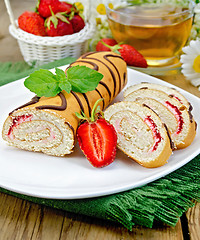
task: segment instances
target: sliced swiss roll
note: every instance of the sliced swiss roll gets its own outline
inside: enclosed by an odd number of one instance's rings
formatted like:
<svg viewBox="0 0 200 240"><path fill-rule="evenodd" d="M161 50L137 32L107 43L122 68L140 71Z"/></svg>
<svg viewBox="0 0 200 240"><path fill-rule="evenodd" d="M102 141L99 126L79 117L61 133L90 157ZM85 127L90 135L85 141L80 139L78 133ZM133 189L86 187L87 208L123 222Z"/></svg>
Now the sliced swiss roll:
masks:
<svg viewBox="0 0 200 240"><path fill-rule="evenodd" d="M70 66L80 65L89 67L103 74L103 77L95 90L84 93L77 93L72 91L69 93L63 91L54 97L35 97L29 102L11 112L4 123L2 134L4 140L5 140L11 145L25 150L41 152L51 155L59 156L63 156L72 152L74 145L77 127L80 121L74 114L84 112L87 117L91 115L91 110L94 104L98 99L102 98L104 99L100 104L101 111L106 108L106 107L122 89L125 85L127 81L127 67L125 61L117 54L109 52L94 52L92 53L88 53L82 56L75 62L70 65Z"/></svg>
<svg viewBox="0 0 200 240"><path fill-rule="evenodd" d="M108 120L114 126L117 133L118 138L117 143L118 148L121 150L131 158L143 166L150 168L157 167L161 166L165 164L169 158L172 152L172 145L171 141L170 136L167 129L158 116L152 110L147 107L135 102L118 102L107 108L104 114L106 120Z"/></svg>
<svg viewBox="0 0 200 240"><path fill-rule="evenodd" d="M191 114L190 110L178 100L170 96L166 93L162 91L155 89L144 88L140 88L134 91L125 96L125 101L135 101L139 103L144 104L154 111L162 120L167 126L171 135L172 140L174 143L176 148L180 149L189 146L192 142L196 134L196 124Z"/></svg>
<svg viewBox="0 0 200 240"><path fill-rule="evenodd" d="M142 83L133 85L127 88L123 93L124 97L128 96L130 93L135 91L139 89L145 89L143 88L149 89L153 89L162 91L169 95L172 98L174 98L179 101L179 102L187 107L187 109L191 111L192 110L192 106L191 105L185 97L178 91L174 88L172 88L162 85L153 83L143 82Z"/></svg>

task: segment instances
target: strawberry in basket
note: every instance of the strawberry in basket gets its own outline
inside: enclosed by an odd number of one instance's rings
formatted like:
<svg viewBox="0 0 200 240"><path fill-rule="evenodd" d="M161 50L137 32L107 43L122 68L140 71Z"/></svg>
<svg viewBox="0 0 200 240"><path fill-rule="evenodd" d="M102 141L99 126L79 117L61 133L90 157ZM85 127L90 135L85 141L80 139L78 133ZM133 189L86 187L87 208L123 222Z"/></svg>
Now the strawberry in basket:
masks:
<svg viewBox="0 0 200 240"><path fill-rule="evenodd" d="M53 12L52 11L52 16L46 19L45 24L47 35L52 37L59 36L69 35L74 33L72 23L68 20L70 19L66 17L60 13L56 13L55 16Z"/></svg>
<svg viewBox="0 0 200 240"><path fill-rule="evenodd" d="M39 15L35 12L26 11L18 18L18 22L19 28L20 28L25 31L32 34L40 36L46 36L46 31L44 25L44 19Z"/></svg>
<svg viewBox="0 0 200 240"><path fill-rule="evenodd" d="M78 12L78 11L75 6L70 3L66 2L61 2L58 0L39 0L37 9L41 17L42 16L44 18L50 17L52 14L51 9L55 15L58 12L65 12L66 14L70 14L72 12Z"/></svg>
<svg viewBox="0 0 200 240"><path fill-rule="evenodd" d="M37 9L40 15L44 18L50 17L52 15L52 11L55 15L58 12L65 12L66 14L70 14L73 8L74 10L75 8L72 4L65 2L61 2L58 0L39 0L38 3L38 9Z"/></svg>
<svg viewBox="0 0 200 240"><path fill-rule="evenodd" d="M80 15L78 9L73 5L67 2L62 2L58 0L38 0L38 3L36 7L36 12L24 12L18 19L18 24L21 29L29 33L36 35L42 36L46 36L46 35L51 37L69 35L76 33L83 29L85 27L85 23L83 19Z"/></svg>

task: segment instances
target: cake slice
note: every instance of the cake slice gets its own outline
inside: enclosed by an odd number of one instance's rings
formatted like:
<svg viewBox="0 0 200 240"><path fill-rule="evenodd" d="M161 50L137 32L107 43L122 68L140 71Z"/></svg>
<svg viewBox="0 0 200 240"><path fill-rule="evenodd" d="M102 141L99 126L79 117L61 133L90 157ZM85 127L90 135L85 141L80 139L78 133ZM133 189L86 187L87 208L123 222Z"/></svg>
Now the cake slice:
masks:
<svg viewBox="0 0 200 240"><path fill-rule="evenodd" d="M196 134L196 124L191 114L190 110L178 100L175 98L170 96L166 93L162 91L156 89L152 89L144 87L137 90L131 92L125 97L125 101L135 101L144 104L153 110L162 120L167 126L170 132L171 136L176 148L180 149L189 146L193 141Z"/></svg>
<svg viewBox="0 0 200 240"><path fill-rule="evenodd" d="M140 164L145 167L152 168L161 166L165 164L169 158L172 152L172 146L169 134L165 126L157 115L152 110L145 106L135 102L119 102L114 104L107 108L104 114L106 120L110 122L114 126L117 133L118 138L117 143L118 148L121 150L131 158Z"/></svg>
<svg viewBox="0 0 200 240"><path fill-rule="evenodd" d="M153 89L162 91L169 95L170 97L174 98L179 101L179 102L187 107L187 109L191 111L192 110L192 106L191 105L188 101L179 91L174 88L172 88L162 85L153 83L143 82L142 83L133 85L127 88L124 92L124 97L128 96L130 93L135 91L139 89Z"/></svg>

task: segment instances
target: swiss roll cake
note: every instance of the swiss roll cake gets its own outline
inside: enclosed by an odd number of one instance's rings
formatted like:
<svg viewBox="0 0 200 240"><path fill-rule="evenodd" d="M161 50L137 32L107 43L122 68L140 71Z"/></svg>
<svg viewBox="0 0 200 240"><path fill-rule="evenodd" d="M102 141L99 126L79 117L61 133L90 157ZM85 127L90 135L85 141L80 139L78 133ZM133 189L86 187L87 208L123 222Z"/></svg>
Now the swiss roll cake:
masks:
<svg viewBox="0 0 200 240"><path fill-rule="evenodd" d="M77 65L89 67L103 74L103 78L99 83L95 90L82 93L72 92L68 93L64 90L54 97L39 97L35 96L31 101L17 108L11 112L5 121L2 133L3 139L8 142L8 144L18 148L31 151L42 152L50 155L63 156L72 152L74 146L76 131L80 121L77 117L75 113L79 113L83 112L88 118L90 116L92 107L98 99L103 98L103 101L100 102L100 107L102 111L107 107L123 88L126 84L127 80L127 67L125 61L117 54L109 52L91 52L82 56L69 66L66 70L66 75L69 68Z"/></svg>

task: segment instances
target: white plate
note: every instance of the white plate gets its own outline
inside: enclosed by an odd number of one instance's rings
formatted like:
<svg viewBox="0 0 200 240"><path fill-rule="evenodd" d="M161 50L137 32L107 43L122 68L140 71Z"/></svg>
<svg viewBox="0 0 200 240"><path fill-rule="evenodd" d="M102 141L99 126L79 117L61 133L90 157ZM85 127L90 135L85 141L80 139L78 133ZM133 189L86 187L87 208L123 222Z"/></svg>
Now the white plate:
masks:
<svg viewBox="0 0 200 240"><path fill-rule="evenodd" d="M74 153L65 157L54 157L39 153L30 152L14 148L9 146L0 137L0 186L12 191L28 195L46 198L63 199L76 199L102 196L120 192L138 187L160 178L183 166L200 153L200 129L197 127L197 134L193 143L186 149L174 151L167 164L161 167L153 169L144 168L128 158L122 153L118 151L115 162L104 168L99 169L92 167L76 145ZM23 86L23 79L4 86L0 88L0 123L1 131L3 123L10 111L30 100L33 94ZM158 79L133 70L128 69L128 85L130 85L146 81L161 84L168 86L173 86ZM193 115L199 127L200 125L200 115L199 113L200 99L187 92L177 88L192 104L194 108ZM122 93L114 100L118 101L122 99Z"/></svg>

